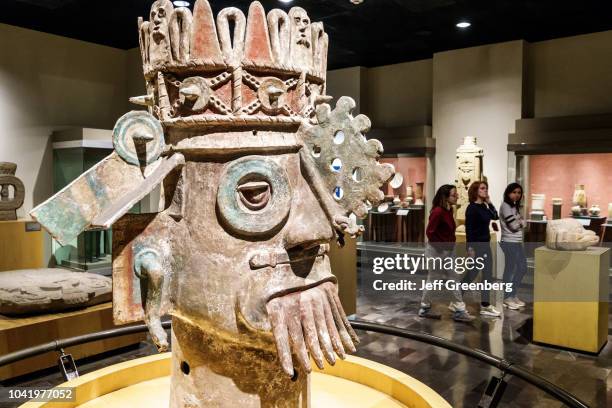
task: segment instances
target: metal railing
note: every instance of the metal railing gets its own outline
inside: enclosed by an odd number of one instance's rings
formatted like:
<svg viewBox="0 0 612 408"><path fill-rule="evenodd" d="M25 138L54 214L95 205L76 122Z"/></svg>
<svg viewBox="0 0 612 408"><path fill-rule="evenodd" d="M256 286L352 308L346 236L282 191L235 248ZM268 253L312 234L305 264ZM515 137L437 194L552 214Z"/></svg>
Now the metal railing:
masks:
<svg viewBox="0 0 612 408"><path fill-rule="evenodd" d="M354 320L350 322L354 329L379 333L414 340L459 353L499 369L502 373L502 377L507 374L515 376L540 389L559 401L573 408L588 408L588 405L575 396L538 375L505 359L493 355L481 350L471 348L434 335L360 320ZM0 356L0 367L9 364L31 357L53 351L59 352L68 347L110 338L144 332L148 330L145 324L126 326L45 343ZM165 321L161 325L168 330L171 326L171 321Z"/></svg>

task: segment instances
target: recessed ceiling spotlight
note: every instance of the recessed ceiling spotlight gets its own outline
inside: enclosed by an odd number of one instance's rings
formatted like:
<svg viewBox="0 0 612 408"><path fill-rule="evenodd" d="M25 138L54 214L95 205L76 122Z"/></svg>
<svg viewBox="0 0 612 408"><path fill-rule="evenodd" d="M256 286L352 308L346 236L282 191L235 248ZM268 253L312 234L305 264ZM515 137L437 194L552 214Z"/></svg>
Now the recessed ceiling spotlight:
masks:
<svg viewBox="0 0 612 408"><path fill-rule="evenodd" d="M350 2L356 5L362 4L365 1L363 0L350 0Z"/></svg>
<svg viewBox="0 0 612 408"><path fill-rule="evenodd" d="M464 29L465 28L467 28L471 26L471 23L467 21L460 21L460 22L456 24L456 27Z"/></svg>
<svg viewBox="0 0 612 408"><path fill-rule="evenodd" d="M294 0L279 0L280 2L285 3L290 3Z"/></svg>
<svg viewBox="0 0 612 408"><path fill-rule="evenodd" d="M188 7L190 6L190 2L186 1L173 1L173 4L177 7Z"/></svg>

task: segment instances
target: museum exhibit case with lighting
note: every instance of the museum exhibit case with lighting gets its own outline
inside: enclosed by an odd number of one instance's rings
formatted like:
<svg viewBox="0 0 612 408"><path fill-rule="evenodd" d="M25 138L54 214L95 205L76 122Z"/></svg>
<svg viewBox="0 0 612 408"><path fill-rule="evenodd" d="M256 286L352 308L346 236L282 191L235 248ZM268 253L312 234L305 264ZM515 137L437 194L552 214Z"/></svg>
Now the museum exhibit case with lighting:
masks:
<svg viewBox="0 0 612 408"><path fill-rule="evenodd" d="M135 0L116 7L85 0L7 0L0 28L0 407L74 407L480 407L606 406L612 351L609 332L612 229L612 90L612 26L602 6L584 5L579 13L567 4L440 2L377 0L194 0ZM498 22L529 15L514 27Z"/></svg>

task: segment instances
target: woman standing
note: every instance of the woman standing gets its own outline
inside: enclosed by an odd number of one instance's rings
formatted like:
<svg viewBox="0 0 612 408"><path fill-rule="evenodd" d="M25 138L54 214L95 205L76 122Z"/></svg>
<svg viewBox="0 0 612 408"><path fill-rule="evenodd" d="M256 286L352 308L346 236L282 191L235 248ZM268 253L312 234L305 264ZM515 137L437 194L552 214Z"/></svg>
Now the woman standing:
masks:
<svg viewBox="0 0 612 408"><path fill-rule="evenodd" d="M520 205L523 195L523 190L521 185L517 183L511 183L506 187L500 209L501 239L500 245L504 253L505 261L503 278L503 282L507 284L512 284L512 289L511 293L505 292L503 306L515 311L526 304L518 298L516 294L523 278L527 271L527 265L525 252L523 242L523 230L526 226L526 222L522 217L520 213Z"/></svg>
<svg viewBox="0 0 612 408"><path fill-rule="evenodd" d="M482 271L482 280L492 282L492 255L490 245L490 232L489 228L492 221L499 219L496 209L491 203L488 192L488 183L481 181L477 181L472 183L468 190L468 194L470 203L466 210L465 217L466 237L468 249L468 256L476 258L483 258L484 267L480 270L475 268L470 270L465 279L466 282L472 282L477 276L480 271ZM490 294L488 290L481 290L481 303L480 314L486 316L497 317L502 315L494 306L490 304Z"/></svg>
<svg viewBox="0 0 612 408"><path fill-rule="evenodd" d="M433 200L426 233L428 240L428 244L426 248L426 258L440 259L442 262L433 262L433 267L428 270L427 282L430 283L435 280L445 280L454 281L456 271L443 269L444 259L454 255L455 237L455 224L451 206L456 204L458 196L455 186L447 184L440 187L437 191ZM466 310L460 290L452 290L453 299L451 307L454 312L453 317L454 321L469 322L475 319ZM418 315L421 317L440 319L440 314L431 311L431 290L424 289Z"/></svg>

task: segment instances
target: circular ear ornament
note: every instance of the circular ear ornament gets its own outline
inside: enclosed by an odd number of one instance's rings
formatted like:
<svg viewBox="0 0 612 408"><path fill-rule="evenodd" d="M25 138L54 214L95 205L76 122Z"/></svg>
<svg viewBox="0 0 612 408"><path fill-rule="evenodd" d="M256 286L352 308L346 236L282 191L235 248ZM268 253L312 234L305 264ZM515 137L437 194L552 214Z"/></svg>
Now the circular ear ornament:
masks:
<svg viewBox="0 0 612 408"><path fill-rule="evenodd" d="M163 130L160 122L150 114L144 111L131 111L124 115L117 121L113 130L113 143L115 150L120 157L129 164L145 166L157 160L161 154L165 145Z"/></svg>
<svg viewBox="0 0 612 408"><path fill-rule="evenodd" d="M291 206L291 188L286 171L277 163L271 159L259 156L247 156L230 163L221 176L217 193L217 204L220 217L234 232L248 236L265 235L281 227L289 214Z"/></svg>

